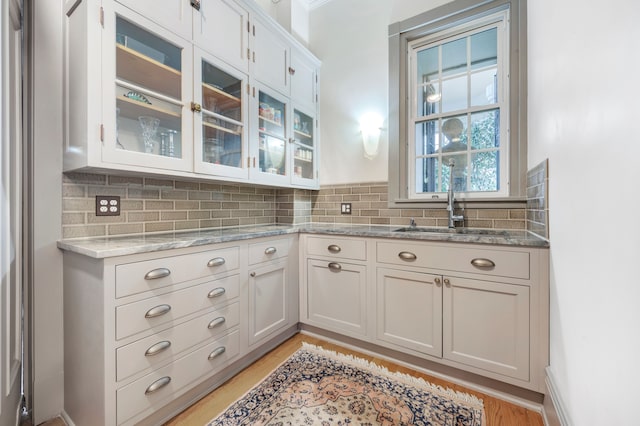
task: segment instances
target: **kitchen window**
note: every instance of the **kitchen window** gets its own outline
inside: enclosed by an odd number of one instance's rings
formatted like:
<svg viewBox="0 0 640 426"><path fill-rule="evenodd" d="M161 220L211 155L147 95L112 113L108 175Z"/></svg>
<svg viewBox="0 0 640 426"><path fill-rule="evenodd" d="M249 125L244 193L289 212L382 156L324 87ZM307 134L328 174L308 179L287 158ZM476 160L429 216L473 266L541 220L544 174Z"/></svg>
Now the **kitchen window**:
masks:
<svg viewBox="0 0 640 426"><path fill-rule="evenodd" d="M468 1L456 0L424 14L390 27L390 149L389 178L390 204L401 207L411 203L431 203L444 201L451 183L458 199L470 203L495 203L522 202L526 169L525 65L524 34L519 34L524 26L524 0L479 1L471 8Z"/></svg>

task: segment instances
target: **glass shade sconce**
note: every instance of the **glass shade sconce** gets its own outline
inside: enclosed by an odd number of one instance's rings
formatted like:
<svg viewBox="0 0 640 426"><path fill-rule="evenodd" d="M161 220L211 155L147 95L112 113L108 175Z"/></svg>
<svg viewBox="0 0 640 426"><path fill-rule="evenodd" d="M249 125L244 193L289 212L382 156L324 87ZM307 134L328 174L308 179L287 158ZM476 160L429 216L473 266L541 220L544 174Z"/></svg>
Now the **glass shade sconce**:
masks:
<svg viewBox="0 0 640 426"><path fill-rule="evenodd" d="M363 115L360 119L360 127L362 138L364 153L364 157L371 160L377 156L379 148L380 136L382 129L383 117L375 112L370 112Z"/></svg>

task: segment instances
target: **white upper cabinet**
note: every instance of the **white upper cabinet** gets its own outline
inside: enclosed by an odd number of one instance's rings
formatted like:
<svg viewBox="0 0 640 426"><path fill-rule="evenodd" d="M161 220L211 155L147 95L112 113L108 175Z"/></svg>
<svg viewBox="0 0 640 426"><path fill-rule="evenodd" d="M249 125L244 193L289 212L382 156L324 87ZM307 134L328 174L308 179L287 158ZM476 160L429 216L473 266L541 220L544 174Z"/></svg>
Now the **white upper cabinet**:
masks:
<svg viewBox="0 0 640 426"><path fill-rule="evenodd" d="M251 59L253 74L256 79L274 89L288 96L289 94L289 70L290 42L269 27L259 19L254 19L251 23L252 41L252 47Z"/></svg>
<svg viewBox="0 0 640 426"><path fill-rule="evenodd" d="M194 10L193 19L194 23L193 34L194 41L199 47L221 59L241 71L248 72L249 63L248 59L249 51L248 11L234 1L228 0L202 0L199 12Z"/></svg>
<svg viewBox="0 0 640 426"><path fill-rule="evenodd" d="M296 105L300 105L309 110L315 111L317 107L317 97L318 83L319 63L307 54L298 49L292 48L291 53L290 66L288 71L290 75L291 96L292 100Z"/></svg>
<svg viewBox="0 0 640 426"><path fill-rule="evenodd" d="M319 62L272 21L257 5L247 0L165 0L160 6L153 0L83 0L75 3L68 2L65 17L65 143L64 170L116 171L250 183L286 187L317 188L317 73ZM292 48L296 53L296 72L289 64ZM290 85L292 81L297 85L292 94Z"/></svg>
<svg viewBox="0 0 640 426"><path fill-rule="evenodd" d="M163 0L160 7L158 0L115 0L119 3L142 15L186 39L190 39L192 35L192 8L188 0Z"/></svg>

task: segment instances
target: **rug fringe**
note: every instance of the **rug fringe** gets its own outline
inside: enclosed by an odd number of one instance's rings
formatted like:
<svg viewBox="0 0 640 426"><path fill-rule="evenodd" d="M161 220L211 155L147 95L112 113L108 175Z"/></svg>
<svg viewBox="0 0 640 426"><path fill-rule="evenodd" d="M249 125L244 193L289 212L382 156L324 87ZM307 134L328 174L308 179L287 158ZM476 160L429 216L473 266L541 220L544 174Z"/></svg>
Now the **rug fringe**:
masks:
<svg viewBox="0 0 640 426"><path fill-rule="evenodd" d="M421 378L400 372L391 372L386 367L378 365L372 362L353 355L341 353L323 348L306 342L302 342L302 350L311 351L321 355L333 358L338 361L346 362L359 367L365 368L377 374L383 375L390 378L403 381L404 383L454 400L461 401L467 404L472 405L476 408L484 409L483 400L471 394L444 387L440 385L433 384Z"/></svg>

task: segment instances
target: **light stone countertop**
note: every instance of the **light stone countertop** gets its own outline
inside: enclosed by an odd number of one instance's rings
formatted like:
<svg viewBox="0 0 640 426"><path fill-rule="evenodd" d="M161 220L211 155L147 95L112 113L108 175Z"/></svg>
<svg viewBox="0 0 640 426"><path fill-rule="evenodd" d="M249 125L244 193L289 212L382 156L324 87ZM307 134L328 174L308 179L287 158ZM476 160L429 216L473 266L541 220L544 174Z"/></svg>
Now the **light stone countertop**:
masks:
<svg viewBox="0 0 640 426"><path fill-rule="evenodd" d="M549 247L548 241L526 231L515 231L463 228L452 230L445 228L419 228L430 232L413 231L407 232L396 232L402 226L374 225L355 225L307 223L298 225L263 225L217 228L152 234L86 238L61 240L57 242L58 248L95 258L104 258L174 249L257 238L299 233L402 239L426 241L439 241L493 245L532 247Z"/></svg>

